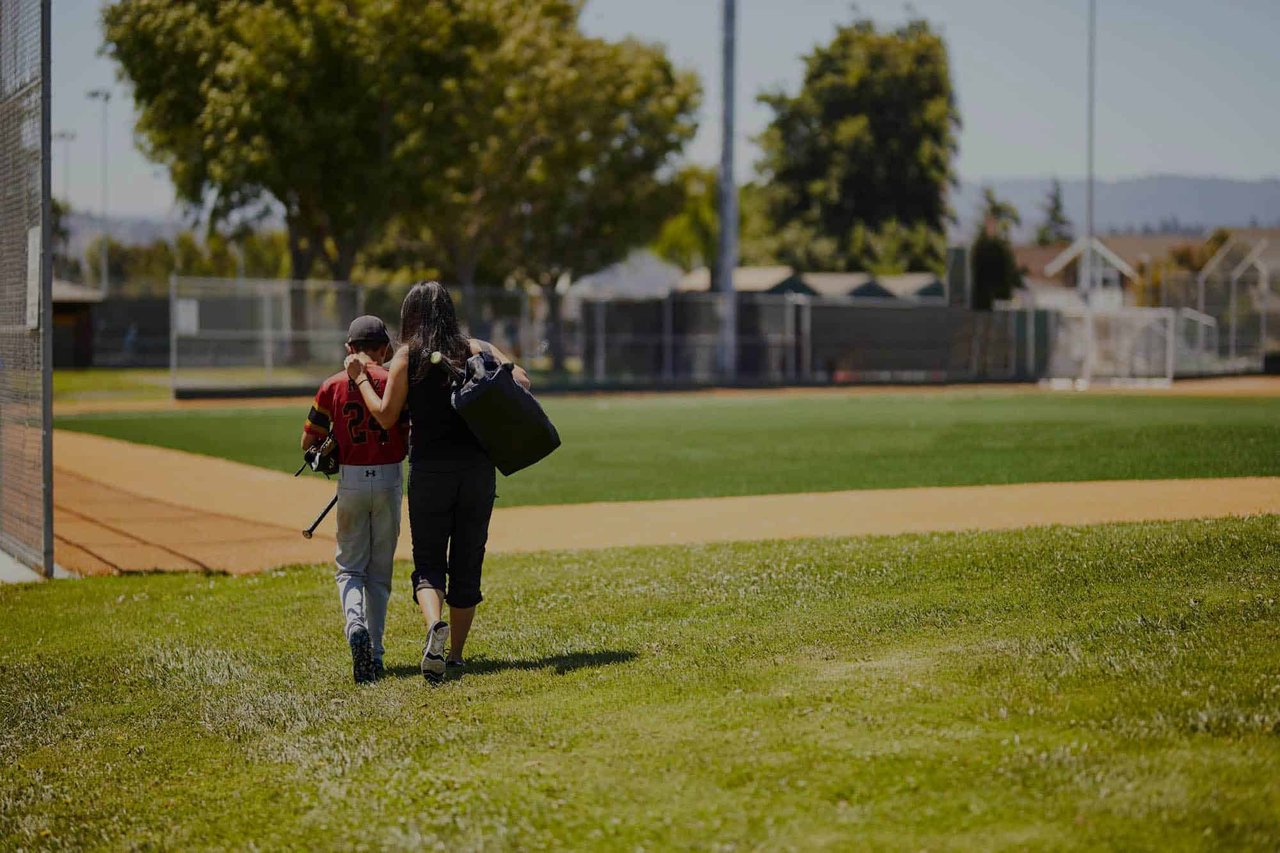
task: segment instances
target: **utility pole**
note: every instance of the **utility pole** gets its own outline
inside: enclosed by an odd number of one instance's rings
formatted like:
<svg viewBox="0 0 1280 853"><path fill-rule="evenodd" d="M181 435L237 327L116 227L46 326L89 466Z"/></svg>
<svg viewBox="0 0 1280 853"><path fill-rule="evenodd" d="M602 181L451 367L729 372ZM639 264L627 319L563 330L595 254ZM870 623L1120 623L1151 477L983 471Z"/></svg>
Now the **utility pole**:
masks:
<svg viewBox="0 0 1280 853"><path fill-rule="evenodd" d="M62 200L64 204L70 206L70 159L71 149L70 144L78 137L73 131L63 130L52 134L52 141L64 143L63 150L63 175Z"/></svg>
<svg viewBox="0 0 1280 853"><path fill-rule="evenodd" d="M1096 0L1089 0L1089 16L1087 78L1087 169L1086 192L1086 245L1083 260L1083 295L1085 306L1086 343L1082 377L1086 384L1092 380L1096 344L1093 313L1094 263L1094 138L1096 55Z"/></svg>
<svg viewBox="0 0 1280 853"><path fill-rule="evenodd" d="M719 349L719 370L722 381L731 382L736 381L737 351L736 297L733 277L738 261L738 201L734 170L735 114L736 16L736 0L723 0L722 89L722 151L719 178L720 200L720 237L718 274L715 286L722 298Z"/></svg>
<svg viewBox="0 0 1280 853"><path fill-rule="evenodd" d="M1094 211L1094 171L1096 64L1096 0L1089 0L1088 64L1087 99L1087 172L1086 195L1086 228L1087 248L1085 258L1085 275L1086 297L1090 294L1094 286L1093 263L1093 243L1095 236Z"/></svg>
<svg viewBox="0 0 1280 853"><path fill-rule="evenodd" d="M86 93L89 99L102 101L101 162L101 206L102 228L100 240L100 288L103 296L107 296L109 285L109 268L108 249L109 239L108 214L108 182L109 170L108 147L108 107L112 94L107 88L97 88Z"/></svg>

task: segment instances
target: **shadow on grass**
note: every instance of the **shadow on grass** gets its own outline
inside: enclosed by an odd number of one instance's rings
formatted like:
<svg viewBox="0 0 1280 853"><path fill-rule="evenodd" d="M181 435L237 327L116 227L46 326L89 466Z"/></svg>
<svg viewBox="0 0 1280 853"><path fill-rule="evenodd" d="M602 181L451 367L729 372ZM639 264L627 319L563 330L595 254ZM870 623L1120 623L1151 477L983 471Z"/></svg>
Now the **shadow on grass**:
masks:
<svg viewBox="0 0 1280 853"><path fill-rule="evenodd" d="M590 652L579 652L528 659L514 659L479 657L467 660L467 665L461 672L449 671L446 677L474 676L512 670L527 671L553 668L559 676L582 668L608 666L629 662L637 657L633 651L606 650ZM419 667L411 665L400 665L387 668L387 675L399 677L422 677Z"/></svg>

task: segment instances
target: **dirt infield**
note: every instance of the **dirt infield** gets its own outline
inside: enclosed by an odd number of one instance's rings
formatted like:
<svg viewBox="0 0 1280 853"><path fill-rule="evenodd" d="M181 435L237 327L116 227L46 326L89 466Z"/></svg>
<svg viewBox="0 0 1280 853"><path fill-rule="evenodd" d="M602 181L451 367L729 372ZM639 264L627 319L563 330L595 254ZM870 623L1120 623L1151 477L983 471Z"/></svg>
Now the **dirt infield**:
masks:
<svg viewBox="0 0 1280 853"><path fill-rule="evenodd" d="M907 489L505 508L495 511L489 547L491 553L565 549L1024 527L1041 525L1184 519L1280 512L1280 478L1063 483ZM85 434L58 431L55 438L56 559L61 566L83 575L153 570L249 573L289 564L329 562L335 548L332 516L309 542L299 534L333 495L333 484L313 476L304 479L241 464ZM410 558L407 523L397 556Z"/></svg>

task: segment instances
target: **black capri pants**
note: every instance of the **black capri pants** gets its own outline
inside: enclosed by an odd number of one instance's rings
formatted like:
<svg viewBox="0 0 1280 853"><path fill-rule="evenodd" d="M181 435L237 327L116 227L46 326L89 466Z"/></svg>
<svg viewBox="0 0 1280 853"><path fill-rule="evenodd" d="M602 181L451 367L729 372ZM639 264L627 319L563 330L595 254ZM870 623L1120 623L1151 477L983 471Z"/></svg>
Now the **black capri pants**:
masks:
<svg viewBox="0 0 1280 853"><path fill-rule="evenodd" d="M482 602L481 577L490 520L495 499L496 475L494 466L487 462L454 470L435 470L429 467L410 464L408 499L414 567L412 581L415 601L420 590L429 588L441 591L450 607L468 608Z"/></svg>

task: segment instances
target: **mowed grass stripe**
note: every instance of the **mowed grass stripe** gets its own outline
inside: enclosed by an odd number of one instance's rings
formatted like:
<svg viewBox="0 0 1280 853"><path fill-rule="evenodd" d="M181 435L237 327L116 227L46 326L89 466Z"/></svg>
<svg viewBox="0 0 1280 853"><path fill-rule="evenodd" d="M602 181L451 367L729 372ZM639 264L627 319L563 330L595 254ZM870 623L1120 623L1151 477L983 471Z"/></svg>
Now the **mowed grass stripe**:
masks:
<svg viewBox="0 0 1280 853"><path fill-rule="evenodd" d="M415 672L421 629L406 596L407 569L399 567L388 636L390 678L368 689L353 686L329 569L303 569L251 577L128 576L0 590L0 847L235 847L521 849L819 848L1124 849L1275 848L1280 837L1280 516L1237 520L496 557L486 566L489 598L478 618L470 674L431 691Z"/></svg>
<svg viewBox="0 0 1280 853"><path fill-rule="evenodd" d="M968 395L721 397L687 395L635 398L550 398L544 402L564 438L564 446L544 462L499 483L500 506L932 486L1065 481L1280 475L1280 399L1217 399L1128 396L1080 396L985 392ZM305 412L277 408L60 417L58 427L220 457L291 473L298 465L297 442Z"/></svg>

